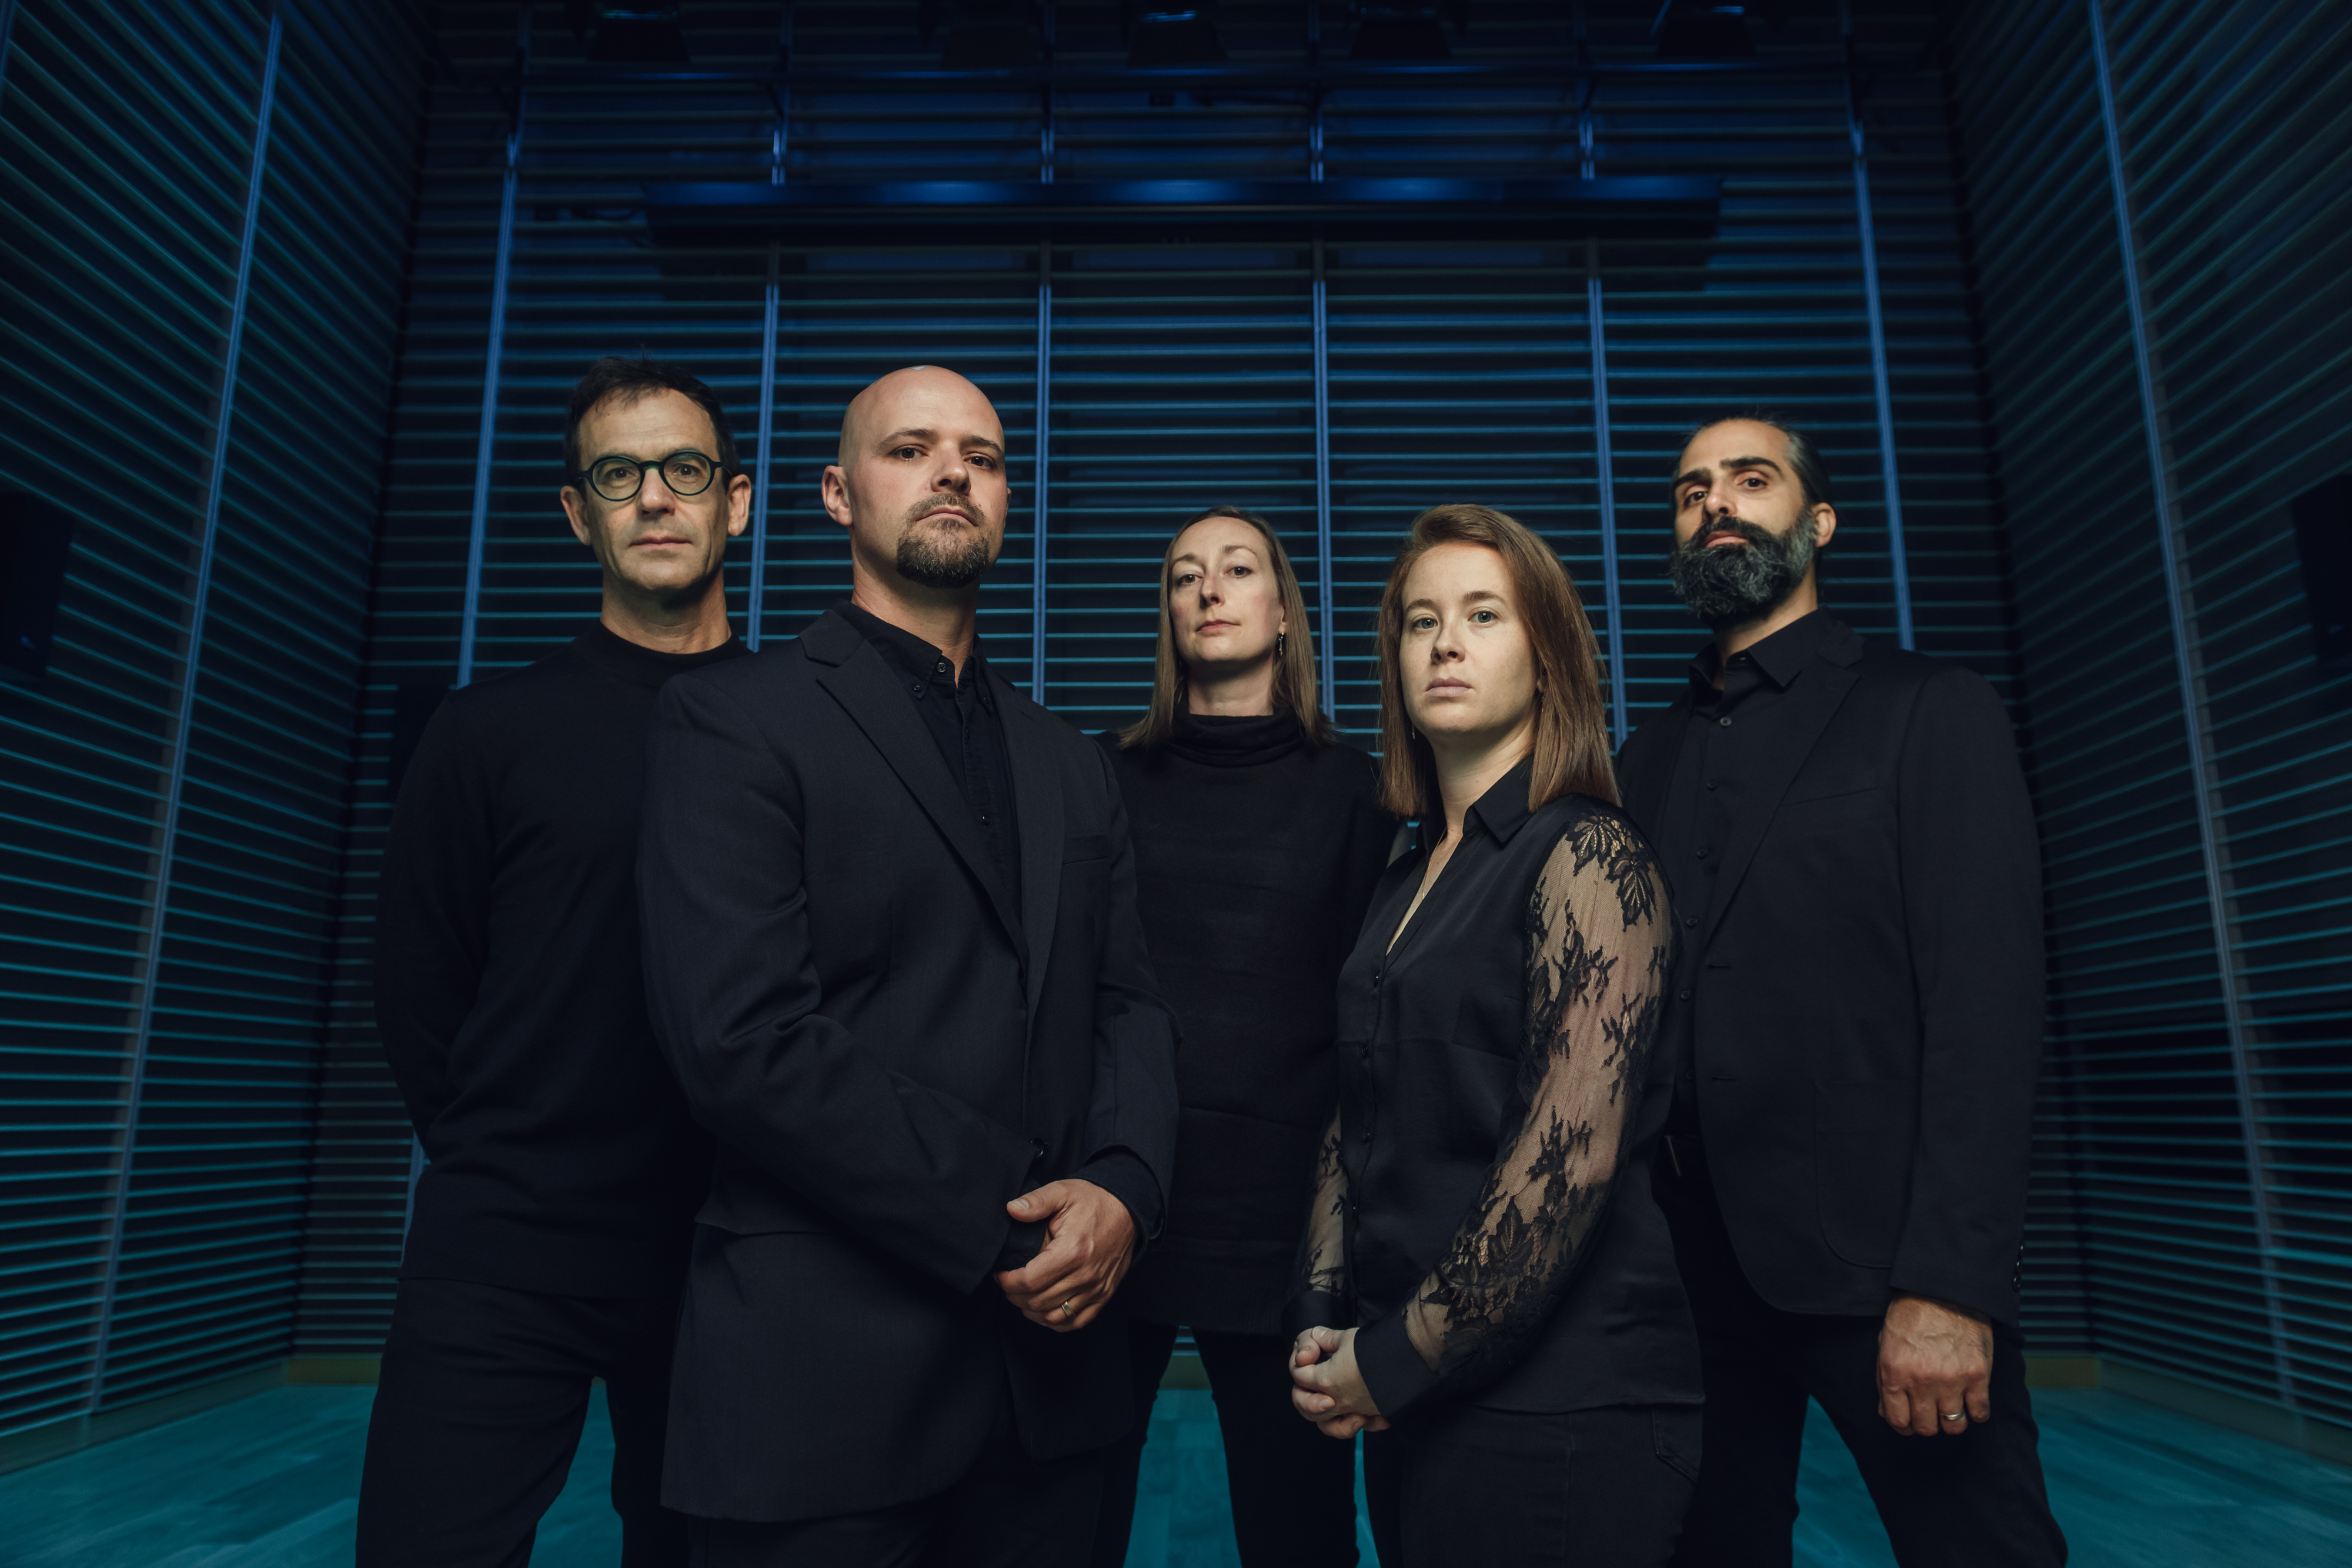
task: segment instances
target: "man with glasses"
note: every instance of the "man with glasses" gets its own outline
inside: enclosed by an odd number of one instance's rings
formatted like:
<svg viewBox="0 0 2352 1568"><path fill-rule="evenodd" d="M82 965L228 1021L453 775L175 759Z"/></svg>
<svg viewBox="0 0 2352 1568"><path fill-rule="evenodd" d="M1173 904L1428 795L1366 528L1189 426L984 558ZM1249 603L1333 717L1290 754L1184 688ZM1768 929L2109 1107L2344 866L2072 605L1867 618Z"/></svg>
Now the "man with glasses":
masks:
<svg viewBox="0 0 2352 1568"><path fill-rule="evenodd" d="M553 655L454 692L428 724L401 789L379 888L376 1012L386 1054L429 1162L418 1185L368 1442L357 1528L361 1568L516 1563L527 1560L538 1521L563 1485L596 1376L604 1378L615 1448L612 1489L629 1567L687 1561L686 1521L659 1504L675 1321L696 1212L707 1187L712 1153L659 1056L646 1013L635 874L645 735L658 691L672 675L743 654L727 620L721 571L727 538L745 529L751 495L719 401L700 381L672 367L607 358L594 364L570 397L563 510L602 567L602 615Z"/></svg>

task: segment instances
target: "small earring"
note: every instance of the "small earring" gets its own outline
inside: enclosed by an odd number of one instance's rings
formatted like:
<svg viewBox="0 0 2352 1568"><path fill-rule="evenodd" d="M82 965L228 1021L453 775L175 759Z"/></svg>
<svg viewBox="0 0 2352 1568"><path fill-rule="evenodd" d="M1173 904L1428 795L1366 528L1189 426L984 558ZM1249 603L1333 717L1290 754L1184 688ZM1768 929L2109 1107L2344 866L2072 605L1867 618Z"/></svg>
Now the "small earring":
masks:
<svg viewBox="0 0 2352 1568"><path fill-rule="evenodd" d="M1278 631L1275 644L1275 653L1277 658L1283 657L1286 651L1286 633Z"/></svg>

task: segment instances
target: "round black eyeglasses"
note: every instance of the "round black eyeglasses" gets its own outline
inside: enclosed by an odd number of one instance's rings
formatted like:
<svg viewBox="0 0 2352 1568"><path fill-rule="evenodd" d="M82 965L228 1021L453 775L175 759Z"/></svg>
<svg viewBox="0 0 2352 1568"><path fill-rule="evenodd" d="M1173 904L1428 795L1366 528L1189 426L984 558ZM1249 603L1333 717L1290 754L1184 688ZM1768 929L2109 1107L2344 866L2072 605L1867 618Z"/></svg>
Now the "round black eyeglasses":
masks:
<svg viewBox="0 0 2352 1568"><path fill-rule="evenodd" d="M690 449L681 449L650 465L637 459L615 455L602 458L574 478L585 481L605 500L617 503L631 500L640 493L647 468L657 468L667 489L682 498L699 495L709 488L718 470L712 458Z"/></svg>

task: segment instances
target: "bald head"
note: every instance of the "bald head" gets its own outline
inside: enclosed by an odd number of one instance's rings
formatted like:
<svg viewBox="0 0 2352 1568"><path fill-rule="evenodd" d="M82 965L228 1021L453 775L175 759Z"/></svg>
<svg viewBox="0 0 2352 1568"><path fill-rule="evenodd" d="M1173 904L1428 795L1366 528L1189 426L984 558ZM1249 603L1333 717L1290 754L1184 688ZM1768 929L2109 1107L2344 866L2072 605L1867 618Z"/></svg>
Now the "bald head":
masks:
<svg viewBox="0 0 2352 1568"><path fill-rule="evenodd" d="M984 393L966 378L940 367L914 366L893 371L861 390L844 413L836 464L826 468L822 487L827 511L851 536L853 562L860 587L870 581L889 594L971 592L1001 549L1009 497L1003 423Z"/></svg>
<svg viewBox="0 0 2352 1568"><path fill-rule="evenodd" d="M924 417L924 411L949 406L968 416L977 416L975 425L991 434L1001 458L1003 449L1003 426L986 395L965 377L943 368L919 365L895 370L874 381L853 398L845 412L837 450L836 463L846 469L873 448L874 443L902 428L928 428L934 423Z"/></svg>

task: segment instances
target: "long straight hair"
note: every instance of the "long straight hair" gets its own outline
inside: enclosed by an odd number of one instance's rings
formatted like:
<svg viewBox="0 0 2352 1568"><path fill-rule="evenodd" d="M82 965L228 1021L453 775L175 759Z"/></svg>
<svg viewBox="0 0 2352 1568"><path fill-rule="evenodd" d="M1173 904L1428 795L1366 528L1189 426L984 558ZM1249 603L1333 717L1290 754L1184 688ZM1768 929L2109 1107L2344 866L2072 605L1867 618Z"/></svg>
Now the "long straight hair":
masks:
<svg viewBox="0 0 2352 1568"><path fill-rule="evenodd" d="M1273 698L1275 709L1296 715L1310 745L1328 744L1337 738L1336 731L1318 707L1316 665L1306 604L1293 566L1272 524L1264 517L1234 506L1211 506L1178 528L1164 550L1159 583L1159 618L1153 692L1146 716L1117 734L1120 747L1157 749L1168 741L1189 683L1189 674L1176 652L1171 609L1171 579L1176 546L1189 528L1213 517L1231 517L1253 527L1265 540L1266 563L1276 582L1289 633L1284 652L1276 656Z"/></svg>
<svg viewBox="0 0 2352 1568"><path fill-rule="evenodd" d="M1535 665L1533 762L1528 804L1531 811L1565 794L1581 793L1615 805L1620 799L1606 737L1594 637L1565 563L1530 530L1506 514L1482 506L1456 504L1436 507L1418 516L1387 580L1379 612L1378 653L1383 747L1381 786L1383 807L1399 817L1435 819L1441 836L1445 825L1433 751L1412 727L1403 696L1401 654L1406 584L1413 569L1430 550L1447 542L1476 545L1495 551L1504 562Z"/></svg>

